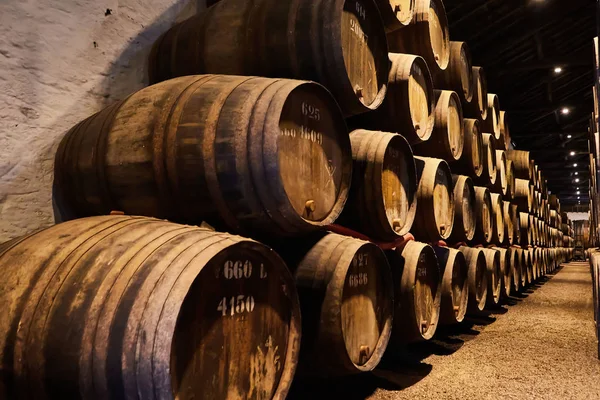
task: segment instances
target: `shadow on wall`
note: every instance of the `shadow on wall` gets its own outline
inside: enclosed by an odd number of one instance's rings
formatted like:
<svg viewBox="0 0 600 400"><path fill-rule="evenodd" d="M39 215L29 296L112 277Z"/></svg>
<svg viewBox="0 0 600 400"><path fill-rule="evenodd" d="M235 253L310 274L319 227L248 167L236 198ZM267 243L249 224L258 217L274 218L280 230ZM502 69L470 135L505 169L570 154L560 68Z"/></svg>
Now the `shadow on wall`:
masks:
<svg viewBox="0 0 600 400"><path fill-rule="evenodd" d="M148 60L151 49L155 41L165 32L174 25L206 9L208 4L215 3L215 0L177 0L149 26L142 25L143 30L135 37L130 38L127 46L111 64L109 69L103 74L104 78L96 91L102 94L102 102L96 111L90 110L90 115L108 106L149 85L148 70ZM55 222L57 223L72 219L76 217L69 212L67 204L54 180L52 190L52 202ZM65 131L51 148L55 152L65 133ZM106 14L118 13L118 10L107 9ZM100 45L100 38L98 42L94 42L94 46Z"/></svg>

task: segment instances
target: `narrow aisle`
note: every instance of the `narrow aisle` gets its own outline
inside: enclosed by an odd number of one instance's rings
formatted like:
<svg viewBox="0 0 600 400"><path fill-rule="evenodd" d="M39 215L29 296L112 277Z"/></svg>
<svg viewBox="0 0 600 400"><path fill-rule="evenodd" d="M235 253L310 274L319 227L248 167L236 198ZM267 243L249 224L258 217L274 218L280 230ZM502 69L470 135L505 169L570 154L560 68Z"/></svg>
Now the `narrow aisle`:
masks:
<svg viewBox="0 0 600 400"><path fill-rule="evenodd" d="M426 344L414 352L429 352L416 365L411 379L399 378L398 370L383 369L375 372L377 379L395 383L383 389L381 383L368 398L373 400L430 399L600 399L600 362L596 357L597 348L593 325L592 290L588 263L574 262L566 265L546 282L514 300L514 305L503 307L498 314L481 320L482 326L475 325L471 331L463 327L462 332L447 333L433 343Z"/></svg>

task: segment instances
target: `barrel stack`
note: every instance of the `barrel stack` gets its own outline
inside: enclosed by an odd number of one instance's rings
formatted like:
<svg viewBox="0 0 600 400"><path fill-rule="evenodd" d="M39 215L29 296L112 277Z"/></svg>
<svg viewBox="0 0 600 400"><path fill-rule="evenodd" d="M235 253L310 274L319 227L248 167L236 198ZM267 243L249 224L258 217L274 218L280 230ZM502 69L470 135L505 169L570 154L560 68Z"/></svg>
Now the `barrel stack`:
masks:
<svg viewBox="0 0 600 400"><path fill-rule="evenodd" d="M293 379L350 375L373 370L383 357L403 350L407 344L432 339L440 325L456 324L494 308L558 267L572 245L572 230L556 196L549 195L543 174L526 151L514 149L510 139L509 120L497 94L489 93L484 66L473 65L468 43L452 41L442 0L304 0L274 3L267 0L220 0L199 14L170 28L156 41L149 58L149 86L81 121L64 136L55 158L55 185L61 213L69 222L0 246L0 264L9 278L0 284L0 296L28 306L11 308L0 336L10 354L3 358L0 398L77 397L245 398L284 399ZM15 284L17 273L39 278L34 295L22 303L24 286ZM27 252L35 252L35 259L22 260ZM29 339L17 342L21 329Z"/></svg>

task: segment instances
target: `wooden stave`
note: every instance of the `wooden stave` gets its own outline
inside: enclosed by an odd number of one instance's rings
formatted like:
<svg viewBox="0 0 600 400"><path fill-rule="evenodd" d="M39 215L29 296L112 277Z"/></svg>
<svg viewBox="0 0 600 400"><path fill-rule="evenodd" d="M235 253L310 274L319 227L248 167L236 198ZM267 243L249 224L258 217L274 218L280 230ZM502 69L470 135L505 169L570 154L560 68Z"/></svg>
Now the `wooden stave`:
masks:
<svg viewBox="0 0 600 400"><path fill-rule="evenodd" d="M476 180L476 182L484 186L491 187L495 184L496 180L497 172L497 168L496 153L493 140L491 134L483 133L482 135L484 160L483 165L483 172L481 177Z"/></svg>
<svg viewBox="0 0 600 400"><path fill-rule="evenodd" d="M516 150L506 150L507 159L513 161L515 178L529 180L533 179L533 172L531 168L530 158L530 154L528 151Z"/></svg>
<svg viewBox="0 0 600 400"><path fill-rule="evenodd" d="M451 243L456 243L465 242L473 240L475 233L476 224L475 205L476 203L474 186L472 180L468 176L460 175L452 175L454 190L454 224L451 235L447 240ZM465 221L473 221L472 226L465 226ZM465 203L464 198L469 198L469 202ZM470 210L464 210L467 206ZM464 211L466 211L469 215L465 215Z"/></svg>
<svg viewBox="0 0 600 400"><path fill-rule="evenodd" d="M402 12L404 10L398 10L393 8L389 0L374 0L379 10L387 33L400 29L409 25L413 22L415 0L409 0L409 12L403 13L403 17L398 17L398 12Z"/></svg>
<svg viewBox="0 0 600 400"><path fill-rule="evenodd" d="M483 173L483 140L481 132L479 128L479 121L475 119L469 119L465 118L463 123L464 143L463 153L459 160L451 163L451 168L453 172L472 177L473 179L477 179L481 177Z"/></svg>
<svg viewBox="0 0 600 400"><path fill-rule="evenodd" d="M503 197L507 197L508 187L507 167L506 165L507 161L506 159L505 152L501 150L496 150L496 178L490 189L497 193L502 194Z"/></svg>
<svg viewBox="0 0 600 400"><path fill-rule="evenodd" d="M512 290L512 282L513 278L512 275L511 258L513 254L508 248L494 247L491 249L498 251L500 256L501 276L502 283L501 284L501 299L505 299L511 296Z"/></svg>
<svg viewBox="0 0 600 400"><path fill-rule="evenodd" d="M480 120L484 120L487 116L488 105L487 102L487 79L483 67L473 65L472 70L474 84L473 85L473 96L470 102L463 105L463 114L468 118L472 118ZM481 90L482 98L479 97L479 93Z"/></svg>
<svg viewBox="0 0 600 400"><path fill-rule="evenodd" d="M473 244L487 244L491 243L493 233L492 210L491 195L488 188L475 186L476 202L476 228L474 237L472 241Z"/></svg>
<svg viewBox="0 0 600 400"><path fill-rule="evenodd" d="M500 118L499 99L497 95L492 93L487 93L487 113L485 118L482 118L483 123L482 128L484 132L491 133L494 139L494 143L497 144L499 148L504 147L504 141L500 142L501 138L500 122Z"/></svg>
<svg viewBox="0 0 600 400"><path fill-rule="evenodd" d="M492 218L493 224L491 243L498 245L502 244L504 241L505 224L504 219L504 211L502 195L497 193L491 193L492 213Z"/></svg>
<svg viewBox="0 0 600 400"><path fill-rule="evenodd" d="M436 88L455 91L460 99L462 105L471 102L473 97L473 88L474 84L471 53L466 42L450 41L450 59L448 67L443 71L434 76ZM463 58L469 71L461 71L462 63ZM463 79L464 74L468 77L466 83Z"/></svg>
<svg viewBox="0 0 600 400"><path fill-rule="evenodd" d="M488 282L487 269L485 256L480 248L471 248L466 246L462 246L458 249L465 257L469 270L468 274L469 290L469 297L467 311L468 315L475 315L485 309L487 300Z"/></svg>
<svg viewBox="0 0 600 400"><path fill-rule="evenodd" d="M469 283L468 280L468 269L464 255L458 250L440 246L433 247L436 254L442 274L440 314L439 321L440 325L451 325L461 323L464 319L467 311ZM455 284L460 287L460 299L457 301L453 287ZM458 277L454 277L456 268L459 268ZM458 282L454 283L456 278Z"/></svg>

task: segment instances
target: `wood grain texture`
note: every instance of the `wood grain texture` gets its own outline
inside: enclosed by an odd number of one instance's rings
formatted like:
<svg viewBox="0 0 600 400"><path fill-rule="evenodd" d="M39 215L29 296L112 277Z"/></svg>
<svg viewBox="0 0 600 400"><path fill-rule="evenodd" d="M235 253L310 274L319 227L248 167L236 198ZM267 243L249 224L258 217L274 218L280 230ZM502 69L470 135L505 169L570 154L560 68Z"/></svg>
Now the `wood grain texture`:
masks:
<svg viewBox="0 0 600 400"><path fill-rule="evenodd" d="M470 102L463 104L463 112L465 117L474 119L483 120L487 118L488 102L487 79L483 67L477 66L472 66L473 86L473 96Z"/></svg>
<svg viewBox="0 0 600 400"><path fill-rule="evenodd" d="M491 93L487 93L487 112L485 118L482 118L482 131L486 133L491 133L493 136L495 144L498 144L500 148L504 147L504 142L501 138L500 119L500 112L499 99L498 95Z"/></svg>
<svg viewBox="0 0 600 400"><path fill-rule="evenodd" d="M451 163L451 168L453 173L460 174L472 177L475 180L481 178L484 171L484 152L483 137L479 128L479 121L475 119L463 119L463 131L464 145L462 155L459 160Z"/></svg>
<svg viewBox="0 0 600 400"><path fill-rule="evenodd" d="M505 224L504 219L504 214L503 199L501 194L491 193L490 195L491 199L492 223L492 233L491 244L501 245L504 241Z"/></svg>
<svg viewBox="0 0 600 400"><path fill-rule="evenodd" d="M515 183L514 164L512 160L506 159L506 187L507 185L506 194L506 198L511 201L514 197L515 191Z"/></svg>
<svg viewBox="0 0 600 400"><path fill-rule="evenodd" d="M471 54L469 48L466 42L450 41L450 60L447 68L434 76L435 87L441 89L448 90L456 92L459 97L461 104L465 104L472 101L474 89L474 84Z"/></svg>
<svg viewBox="0 0 600 400"><path fill-rule="evenodd" d="M508 246L512 245L515 241L514 235L517 216L516 212L517 208L512 208L510 201L503 201L502 205L502 209L504 220L504 240L501 244Z"/></svg>
<svg viewBox="0 0 600 400"><path fill-rule="evenodd" d="M532 231L530 228L530 221L529 214L525 212L519 212L519 218L520 236L521 240L520 241L520 245L525 248L529 245L531 245L533 241L532 236Z"/></svg>
<svg viewBox="0 0 600 400"><path fill-rule="evenodd" d="M441 325L451 325L459 323L463 321L466 315L469 295L468 268L464 254L456 249L452 249L447 247L437 246L433 247L437 257L442 275L440 315L439 321Z"/></svg>
<svg viewBox="0 0 600 400"><path fill-rule="evenodd" d="M508 190L507 169L507 162L505 152L501 150L496 150L496 178L494 183L491 188L493 192L501 194L504 198L508 198L507 194Z"/></svg>
<svg viewBox="0 0 600 400"><path fill-rule="evenodd" d="M338 222L379 240L392 241L409 232L415 218L417 203L417 179L415 163L411 148L405 138L397 134L363 130L355 130L350 134L353 162L353 180L348 201Z"/></svg>
<svg viewBox="0 0 600 400"><path fill-rule="evenodd" d="M415 220L412 231L416 238L420 238L425 241L435 241L448 239L452 233L454 220L454 199L452 177L449 166L444 160L432 158L420 157L415 157L415 162L417 170L418 187L417 192L417 211Z"/></svg>
<svg viewBox="0 0 600 400"><path fill-rule="evenodd" d="M511 295L512 283L512 277L511 260L512 252L505 248L495 247L492 249L498 251L500 255L501 283L501 299L507 299Z"/></svg>
<svg viewBox="0 0 600 400"><path fill-rule="evenodd" d="M300 0L292 1L266 0L222 0L202 13L174 26L155 43L150 59L150 76L153 83L180 76L211 73L311 80L321 83L333 93L346 117L377 108L384 99L389 69L385 31L377 8L373 0Z"/></svg>
<svg viewBox="0 0 600 400"><path fill-rule="evenodd" d="M529 180L522 179L518 178L519 179L515 179L515 193L513 201L519 208L520 212L528 213L532 212L533 202L532 192L530 188Z"/></svg>
<svg viewBox="0 0 600 400"><path fill-rule="evenodd" d="M486 262L488 282L488 287L486 305L487 308L491 308L494 306L499 304L501 296L502 286L502 275L503 277L499 251L492 249L482 249Z"/></svg>
<svg viewBox="0 0 600 400"><path fill-rule="evenodd" d="M527 180L533 179L533 173L532 166L530 160L530 154L528 151L516 150L508 150L506 153L508 159L512 161L514 166L515 171L515 178Z"/></svg>
<svg viewBox="0 0 600 400"><path fill-rule="evenodd" d="M482 185L493 189L497 179L497 170L496 151L494 141L492 135L487 133L482 133L483 151L483 164L484 170L481 177L476 180L476 182Z"/></svg>
<svg viewBox="0 0 600 400"><path fill-rule="evenodd" d="M386 31L387 32L392 32L409 25L413 22L415 4L415 0L374 0L380 12Z"/></svg>
<svg viewBox="0 0 600 400"><path fill-rule="evenodd" d="M510 206L511 210L511 214L513 214L514 227L513 238L513 244L518 245L522 244L521 243L521 237L520 216L519 209L517 205L511 202Z"/></svg>
<svg viewBox="0 0 600 400"><path fill-rule="evenodd" d="M455 243L466 242L472 240L475 234L476 226L476 201L474 185L470 177L461 175L452 175L454 190L454 222L452 232L448 240L449 243Z"/></svg>
<svg viewBox="0 0 600 400"><path fill-rule="evenodd" d="M509 119L506 114L506 111L501 110L499 115L500 115L499 123L500 129L500 137L504 144L504 150L510 150L512 138L511 139L509 124Z"/></svg>
<svg viewBox="0 0 600 400"><path fill-rule="evenodd" d="M510 253L510 264L512 281L511 286L511 292L516 293L520 292L522 290L521 277L522 250L523 249L513 247L509 247L508 250Z"/></svg>
<svg viewBox="0 0 600 400"><path fill-rule="evenodd" d="M292 236L316 230L333 222L341 212L347 198L352 170L351 148L342 114L329 93L319 84L293 80L212 75L177 78L148 87L83 121L69 132L62 141L56 156L55 175L57 188L65 195L75 216L100 215L116 210L135 215L145 215L198 224L204 220L221 229L235 232L270 233Z"/></svg>
<svg viewBox="0 0 600 400"><path fill-rule="evenodd" d="M283 399L289 389L298 358L300 339L300 309L293 279L283 261L270 249L256 242L236 236L144 217L106 216L81 219L60 224L30 236L1 255L0 264L5 274L0 286L0 299L6 307L0 326L0 337L3 375L2 398L114 398Z"/></svg>
<svg viewBox="0 0 600 400"><path fill-rule="evenodd" d="M475 315L479 312L483 311L486 306L488 287L488 276L485 256L481 248L472 248L463 246L458 249L465 257L468 268L468 283L469 291L467 313L470 315Z"/></svg>
<svg viewBox="0 0 600 400"><path fill-rule="evenodd" d="M479 244L487 244L491 243L494 228L492 216L492 204L489 189L482 187L474 186L475 191L476 205L475 210L476 214L476 226L474 238L471 242L476 245Z"/></svg>

